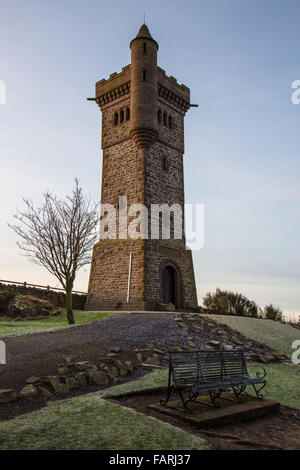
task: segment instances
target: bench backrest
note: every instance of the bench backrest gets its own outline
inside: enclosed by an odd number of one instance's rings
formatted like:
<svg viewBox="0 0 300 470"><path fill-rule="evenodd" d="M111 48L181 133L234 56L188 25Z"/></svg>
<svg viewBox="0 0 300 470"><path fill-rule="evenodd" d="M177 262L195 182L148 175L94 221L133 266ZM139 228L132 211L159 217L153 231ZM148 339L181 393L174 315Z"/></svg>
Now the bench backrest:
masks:
<svg viewBox="0 0 300 470"><path fill-rule="evenodd" d="M198 360L200 364L201 374L201 378L203 382L221 382L223 375L223 369L222 358L219 350L213 350L209 351L198 351Z"/></svg>
<svg viewBox="0 0 300 470"><path fill-rule="evenodd" d="M174 383L179 386L184 387L184 386L188 387L193 385L199 381L200 373L198 356L198 352L175 352L170 354L170 366L173 379Z"/></svg>
<svg viewBox="0 0 300 470"><path fill-rule="evenodd" d="M176 352L170 353L170 367L174 383L179 386L186 387L205 382L219 382L223 380L224 376L228 376L233 377L247 374L246 364L243 351L240 350L234 351L212 350L210 351L198 351Z"/></svg>
<svg viewBox="0 0 300 470"><path fill-rule="evenodd" d="M222 351L223 361L224 373L226 376L235 377L247 374L246 362L245 361L244 352L241 350L237 350L235 351Z"/></svg>

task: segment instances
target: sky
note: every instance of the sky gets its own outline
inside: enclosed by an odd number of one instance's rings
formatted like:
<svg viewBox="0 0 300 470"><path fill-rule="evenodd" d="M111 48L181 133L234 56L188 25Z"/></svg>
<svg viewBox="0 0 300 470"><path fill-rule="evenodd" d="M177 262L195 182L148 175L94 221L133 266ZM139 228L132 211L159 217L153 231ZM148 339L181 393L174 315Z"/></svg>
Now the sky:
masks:
<svg viewBox="0 0 300 470"><path fill-rule="evenodd" d="M300 315L300 251L299 247L300 215L300 141L299 136L300 106L292 103L292 82L300 79L300 2L296 0L252 0L120 1L109 2L90 0L0 0L0 82L6 86L6 103L0 105L0 278L59 287L58 281L43 268L33 264L22 255L16 245L16 236L8 226L17 208L22 208L22 197L29 197L38 205L44 192L48 189L63 197L70 191L77 176L85 191L96 201L100 199L101 165L100 133L101 129L101 114L96 104L85 99L94 96L94 83L130 63L129 42L137 33L145 17L152 36L159 42L158 65L191 89L191 102L200 106L189 110L185 119L185 151L184 162L186 203L205 204L205 240L203 249L193 253L199 304L207 291L213 291L218 287L241 292L262 306L272 302L290 315ZM75 284L76 289L86 291L89 273L88 266L79 272Z"/></svg>

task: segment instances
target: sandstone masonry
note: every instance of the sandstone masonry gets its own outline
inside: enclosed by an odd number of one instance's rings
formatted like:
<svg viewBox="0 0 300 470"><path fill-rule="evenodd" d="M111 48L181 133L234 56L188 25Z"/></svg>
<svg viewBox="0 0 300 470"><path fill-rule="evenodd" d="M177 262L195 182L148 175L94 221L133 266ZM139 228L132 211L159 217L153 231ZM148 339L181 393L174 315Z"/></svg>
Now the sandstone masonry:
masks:
<svg viewBox="0 0 300 470"><path fill-rule="evenodd" d="M96 101L102 112L102 144L103 154L101 203L113 204L118 210L119 196L126 196L128 205L139 203L145 204L150 214L151 204L179 204L184 209L183 157L184 149L184 116L190 105L190 91L186 86L178 84L174 77L168 77L164 71L157 66L157 56L158 44L152 37L146 25L142 25L138 34L131 42L131 64L124 67L119 74L113 73L108 80L102 80L96 83ZM185 238L175 240L172 236L170 240L158 239L114 239L100 240L94 247L86 309L93 310L107 309L112 310L159 310L163 304L173 304L178 309L196 309L197 299L191 251L185 246ZM130 257L131 261L130 284L128 288Z"/></svg>

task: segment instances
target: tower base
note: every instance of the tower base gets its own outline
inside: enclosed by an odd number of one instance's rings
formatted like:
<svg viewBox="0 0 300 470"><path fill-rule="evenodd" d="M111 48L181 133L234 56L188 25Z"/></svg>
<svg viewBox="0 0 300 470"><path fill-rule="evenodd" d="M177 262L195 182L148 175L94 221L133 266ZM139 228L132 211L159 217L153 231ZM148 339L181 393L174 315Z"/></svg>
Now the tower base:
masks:
<svg viewBox="0 0 300 470"><path fill-rule="evenodd" d="M152 311L165 310L162 306L167 305L172 310L196 310L198 306L191 251L182 244L171 240L101 240L94 247L88 294L85 310L103 310L114 311L131 310Z"/></svg>

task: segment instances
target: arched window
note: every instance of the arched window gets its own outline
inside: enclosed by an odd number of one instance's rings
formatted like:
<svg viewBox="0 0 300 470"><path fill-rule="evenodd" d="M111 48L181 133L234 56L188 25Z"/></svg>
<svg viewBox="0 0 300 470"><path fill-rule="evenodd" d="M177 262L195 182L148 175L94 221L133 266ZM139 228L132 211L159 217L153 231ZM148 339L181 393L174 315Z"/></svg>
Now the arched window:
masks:
<svg viewBox="0 0 300 470"><path fill-rule="evenodd" d="M117 125L118 123L118 113L115 113L114 116L114 125Z"/></svg>
<svg viewBox="0 0 300 470"><path fill-rule="evenodd" d="M147 54L147 43L144 42L143 45L143 54Z"/></svg>
<svg viewBox="0 0 300 470"><path fill-rule="evenodd" d="M173 119L170 115L168 119L169 123L169 128L172 129L173 127Z"/></svg>
<svg viewBox="0 0 300 470"><path fill-rule="evenodd" d="M167 114L165 113L163 113L163 123L166 127L167 125Z"/></svg>
<svg viewBox="0 0 300 470"><path fill-rule="evenodd" d="M122 109L120 112L120 122L121 124L124 120L124 112Z"/></svg>
<svg viewBox="0 0 300 470"><path fill-rule="evenodd" d="M162 116L161 110L158 110L157 116L159 124L160 122L161 124L161 114Z"/></svg>
<svg viewBox="0 0 300 470"><path fill-rule="evenodd" d="M130 108L126 108L126 120L129 120L130 118Z"/></svg>

